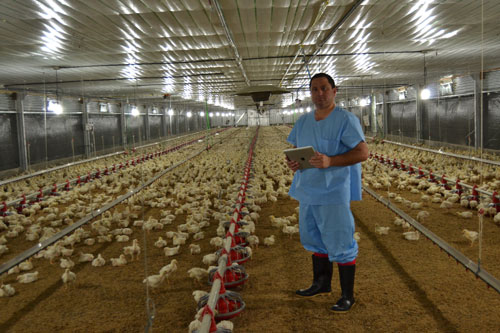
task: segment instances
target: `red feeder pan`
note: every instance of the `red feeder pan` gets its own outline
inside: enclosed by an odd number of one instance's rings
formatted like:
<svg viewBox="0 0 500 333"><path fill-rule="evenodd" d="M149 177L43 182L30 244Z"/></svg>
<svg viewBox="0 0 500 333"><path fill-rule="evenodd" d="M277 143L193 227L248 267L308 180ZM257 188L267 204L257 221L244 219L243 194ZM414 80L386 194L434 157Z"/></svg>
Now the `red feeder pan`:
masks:
<svg viewBox="0 0 500 333"><path fill-rule="evenodd" d="M226 269L223 279L223 284L225 288L232 288L236 287L245 283L249 276L245 271L244 266L240 265L229 265ZM212 285L215 277L218 273L218 268L213 268L209 273L209 284ZM230 261L228 259L228 264Z"/></svg>
<svg viewBox="0 0 500 333"><path fill-rule="evenodd" d="M240 264L244 263L250 259L250 254L246 248L240 245L235 245L237 246L231 247L229 255L231 262L235 262L239 264ZM220 257L225 251L224 249L221 249L217 251L217 255Z"/></svg>
<svg viewBox="0 0 500 333"><path fill-rule="evenodd" d="M7 216L11 214L8 210L8 208L6 202L4 202L6 201L2 202L2 208L0 210L0 216Z"/></svg>
<svg viewBox="0 0 500 333"><path fill-rule="evenodd" d="M236 292L226 290L223 284L221 284L219 295L217 302L215 306L216 310L216 314L214 317L215 321L227 320L235 317L241 313L245 308L245 304L240 295ZM206 306L209 298L209 293L201 298L198 304L198 310ZM220 276L217 272L216 278L220 279Z"/></svg>

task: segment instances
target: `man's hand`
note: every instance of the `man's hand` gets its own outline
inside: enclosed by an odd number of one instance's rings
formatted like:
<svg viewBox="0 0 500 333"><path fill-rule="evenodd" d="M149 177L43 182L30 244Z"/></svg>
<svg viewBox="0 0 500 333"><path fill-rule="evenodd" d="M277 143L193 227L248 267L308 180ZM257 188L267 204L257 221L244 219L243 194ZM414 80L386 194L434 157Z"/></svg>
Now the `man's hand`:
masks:
<svg viewBox="0 0 500 333"><path fill-rule="evenodd" d="M287 156L285 156L286 160L286 162L289 168L294 172L296 172L299 168L300 166L298 162L290 160Z"/></svg>
<svg viewBox="0 0 500 333"><path fill-rule="evenodd" d="M331 166L330 164L331 162L330 157L324 154L317 152L316 151L314 156L310 158L309 163L313 166L317 168L327 168Z"/></svg>

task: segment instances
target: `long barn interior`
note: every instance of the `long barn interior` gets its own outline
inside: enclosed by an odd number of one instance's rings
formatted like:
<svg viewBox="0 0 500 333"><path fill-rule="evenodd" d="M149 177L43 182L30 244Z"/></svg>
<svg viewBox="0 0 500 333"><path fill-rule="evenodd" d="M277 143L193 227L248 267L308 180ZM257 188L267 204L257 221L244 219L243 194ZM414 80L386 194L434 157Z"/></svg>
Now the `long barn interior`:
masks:
<svg viewBox="0 0 500 333"><path fill-rule="evenodd" d="M191 332L326 332L435 331L444 332L497 331L500 326L500 33L500 2L496 0L184 0L7 0L0 3L0 301L0 332L134 332L138 331ZM333 77L337 88L336 105L357 116L371 155L362 165L363 200L351 202L359 248L355 289L356 306L343 316L329 310L341 294L335 268L331 295L312 299L295 297L295 290L311 284L311 254L302 247L299 234L299 203L287 194L295 174L287 167L283 151L292 147L287 138L298 119L316 110L309 87L312 75L325 72Z"/></svg>

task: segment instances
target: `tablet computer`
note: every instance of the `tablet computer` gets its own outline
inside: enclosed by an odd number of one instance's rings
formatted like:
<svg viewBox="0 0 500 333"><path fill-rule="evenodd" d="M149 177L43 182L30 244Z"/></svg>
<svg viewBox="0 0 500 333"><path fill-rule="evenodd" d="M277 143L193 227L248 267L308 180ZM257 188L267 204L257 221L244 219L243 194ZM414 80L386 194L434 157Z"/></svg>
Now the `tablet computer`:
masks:
<svg viewBox="0 0 500 333"><path fill-rule="evenodd" d="M315 152L313 147L311 146L304 146L306 147L295 148L284 150L284 154L285 153L289 160L296 161L298 162L300 166L299 169L303 170L301 169L313 168L313 166L309 164L309 159L313 156Z"/></svg>

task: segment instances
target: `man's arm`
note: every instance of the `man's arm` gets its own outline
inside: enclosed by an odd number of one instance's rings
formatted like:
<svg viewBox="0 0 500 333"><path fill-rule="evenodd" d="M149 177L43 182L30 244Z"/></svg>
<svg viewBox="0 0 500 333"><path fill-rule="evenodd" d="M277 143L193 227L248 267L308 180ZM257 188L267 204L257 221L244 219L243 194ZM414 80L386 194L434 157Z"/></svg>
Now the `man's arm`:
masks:
<svg viewBox="0 0 500 333"><path fill-rule="evenodd" d="M316 152L315 155L309 161L310 164L317 168L327 168L333 166L347 166L355 164L361 162L365 161L369 156L369 152L367 144L363 141L356 146L351 150L343 154L334 156L329 156Z"/></svg>

